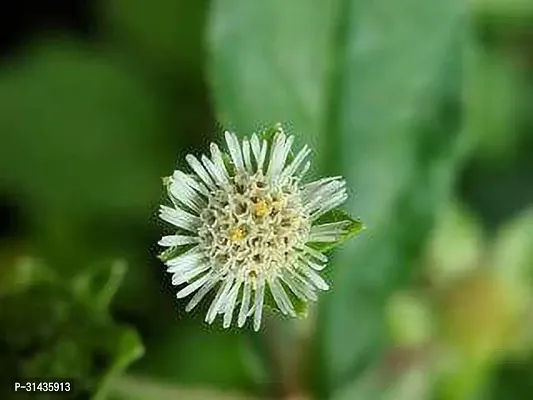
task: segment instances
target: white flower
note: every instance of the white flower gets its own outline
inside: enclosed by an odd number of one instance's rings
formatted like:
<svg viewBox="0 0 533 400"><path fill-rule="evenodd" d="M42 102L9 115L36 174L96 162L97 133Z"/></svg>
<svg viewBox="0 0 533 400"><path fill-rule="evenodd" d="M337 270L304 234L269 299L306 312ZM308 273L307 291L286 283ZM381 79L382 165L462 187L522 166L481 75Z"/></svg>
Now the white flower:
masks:
<svg viewBox="0 0 533 400"><path fill-rule="evenodd" d="M295 310L287 291L304 301L316 301L316 290L328 290L328 285L317 272L323 269L328 261L327 256L307 245L314 242L336 242L345 232L350 223L346 221L316 225L312 225L319 217L343 203L347 197L344 180L339 177L332 177L302 184L302 178L310 166L310 162L304 162L311 151L306 145L289 163L288 157L294 138L285 136L280 125L276 125L277 132L270 146L255 134L249 140L245 137L241 143L233 133L225 132L231 163L224 159L224 155L213 142L210 147L211 158L202 155L200 160L190 154L185 157L194 174L188 174L178 170L167 181L169 195L175 207L160 206L160 218L180 229L175 235L163 236L158 245L175 248L187 245L191 248L176 257L166 260L167 272L173 273L172 280L173 285L187 284L176 295L181 298L194 294L185 310L190 311L212 290L217 290L206 316L206 322L212 323L218 314L223 314L223 327L230 327L235 312L239 328L253 315L253 324L255 331L260 328L266 290L269 290L279 310L284 314L295 316Z"/></svg>

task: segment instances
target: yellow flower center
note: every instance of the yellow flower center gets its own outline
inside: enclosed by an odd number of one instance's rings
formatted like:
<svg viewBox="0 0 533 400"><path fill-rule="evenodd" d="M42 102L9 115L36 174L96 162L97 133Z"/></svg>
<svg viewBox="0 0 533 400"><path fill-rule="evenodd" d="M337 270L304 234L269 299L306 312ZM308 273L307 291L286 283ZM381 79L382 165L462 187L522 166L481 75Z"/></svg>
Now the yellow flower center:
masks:
<svg viewBox="0 0 533 400"><path fill-rule="evenodd" d="M253 206L254 210L254 213L256 217L263 217L267 215L269 211L269 208L267 204L264 200L261 200Z"/></svg>
<svg viewBox="0 0 533 400"><path fill-rule="evenodd" d="M230 239L233 241L239 241L245 238L245 232L243 228L241 227L239 227L234 229L230 232Z"/></svg>

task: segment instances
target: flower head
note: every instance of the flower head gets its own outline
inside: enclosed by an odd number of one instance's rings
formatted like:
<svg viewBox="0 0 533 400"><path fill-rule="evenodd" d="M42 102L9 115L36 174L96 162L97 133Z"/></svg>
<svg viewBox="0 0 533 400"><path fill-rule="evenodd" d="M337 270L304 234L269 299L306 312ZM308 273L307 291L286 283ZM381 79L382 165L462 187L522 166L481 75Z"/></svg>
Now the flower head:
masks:
<svg viewBox="0 0 533 400"><path fill-rule="evenodd" d="M292 159L290 153L294 137L286 135L278 124L271 143L255 134L240 141L233 133L225 132L229 157L213 142L210 147L211 157L187 155L186 160L192 170L190 174L177 170L166 182L173 207L161 206L160 217L177 228L176 235L164 236L158 245L169 247L164 258L174 285L186 284L177 294L178 299L193 295L185 310L190 311L212 290L216 292L206 316L206 322L212 323L218 314L223 314L223 327L230 327L235 313L238 326L242 328L248 317L252 317L254 329L259 330L267 291L271 294L275 304L283 314L296 316L291 297L305 302L317 300L317 290L328 290L328 285L317 272L325 268L328 258L312 245L338 241L349 229L351 220L317 224L318 219L344 202L347 197L345 182L339 177L330 177L307 183L301 182L311 163L306 160L311 150L305 145Z"/></svg>

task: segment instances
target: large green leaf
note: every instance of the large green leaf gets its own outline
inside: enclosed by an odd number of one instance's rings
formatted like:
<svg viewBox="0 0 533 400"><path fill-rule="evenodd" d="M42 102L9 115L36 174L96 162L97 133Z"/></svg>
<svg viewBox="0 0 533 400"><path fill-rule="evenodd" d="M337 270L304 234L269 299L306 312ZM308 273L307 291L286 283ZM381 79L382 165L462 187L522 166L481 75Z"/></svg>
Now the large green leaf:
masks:
<svg viewBox="0 0 533 400"><path fill-rule="evenodd" d="M325 305L320 323L321 377L326 376L331 387L351 379L353 374L385 344L382 304L392 290L402 283L423 245L423 239L430 228L434 211L449 189L456 156L455 139L457 115L456 104L459 52L454 44L461 33L465 6L462 1L417 0L341 1L290 1L249 2L244 0L214 1L209 38L211 55L210 76L214 98L220 119L246 134L258 124L281 120L291 122L295 131L304 135L316 147L323 170L342 173L358 195L348 202L349 211L361 217L368 229L364 239L347 245L335 262L332 291ZM452 94L442 93L439 80L449 67L453 76L441 85ZM452 97L441 100L440 95Z"/></svg>
<svg viewBox="0 0 533 400"><path fill-rule="evenodd" d="M219 120L227 125L235 127L239 133L248 132L257 127L277 122L290 122L294 129L307 135L317 135L324 115L327 65L335 18L336 2L331 0L310 2L305 0L256 2L229 0L231 1L213 1L210 25L209 40L211 54L210 79Z"/></svg>
<svg viewBox="0 0 533 400"><path fill-rule="evenodd" d="M408 159L413 163L411 172L403 187L396 192L396 197L388 209L390 213L386 219L373 225L370 219L368 233L363 240L341 250L336 263L344 267L334 269L334 288L324 308L323 341L333 383L343 384L355 371L363 368L381 352L388 342L383 313L385 302L392 293L413 281L421 265L420 257L425 247L436 214L450 194L457 163L463 154L466 142L457 139L459 111L457 101L452 93L438 101L433 112L426 110L429 114L421 125L414 125L413 130L419 134L413 139L412 154ZM447 95L436 89L436 94ZM388 168L395 164L389 160ZM451 85L446 79L444 85ZM374 196L379 196L379 192L374 192Z"/></svg>

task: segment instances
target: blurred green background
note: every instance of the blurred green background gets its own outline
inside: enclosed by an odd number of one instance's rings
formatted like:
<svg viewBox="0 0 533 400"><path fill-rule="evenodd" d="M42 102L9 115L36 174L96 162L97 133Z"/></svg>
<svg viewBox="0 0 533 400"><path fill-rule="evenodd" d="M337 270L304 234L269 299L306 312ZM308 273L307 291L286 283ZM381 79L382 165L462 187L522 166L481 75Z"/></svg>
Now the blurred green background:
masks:
<svg viewBox="0 0 533 400"><path fill-rule="evenodd" d="M533 2L525 0L268 0L199 0L23 1L0 15L0 398L54 398L44 394L14 394L14 381L33 377L74 379L74 389L64 399L177 399L500 400L533 399L533 32ZM305 320L285 321L273 317L260 333L204 325L205 307L187 315L156 256L163 227L154 216L162 195L161 177L182 166L187 152L199 153L227 127L248 136L260 125L283 121L300 142L314 147L314 174L343 174L352 193L345 210L366 222L366 233L337 250L326 276L333 286Z"/></svg>

